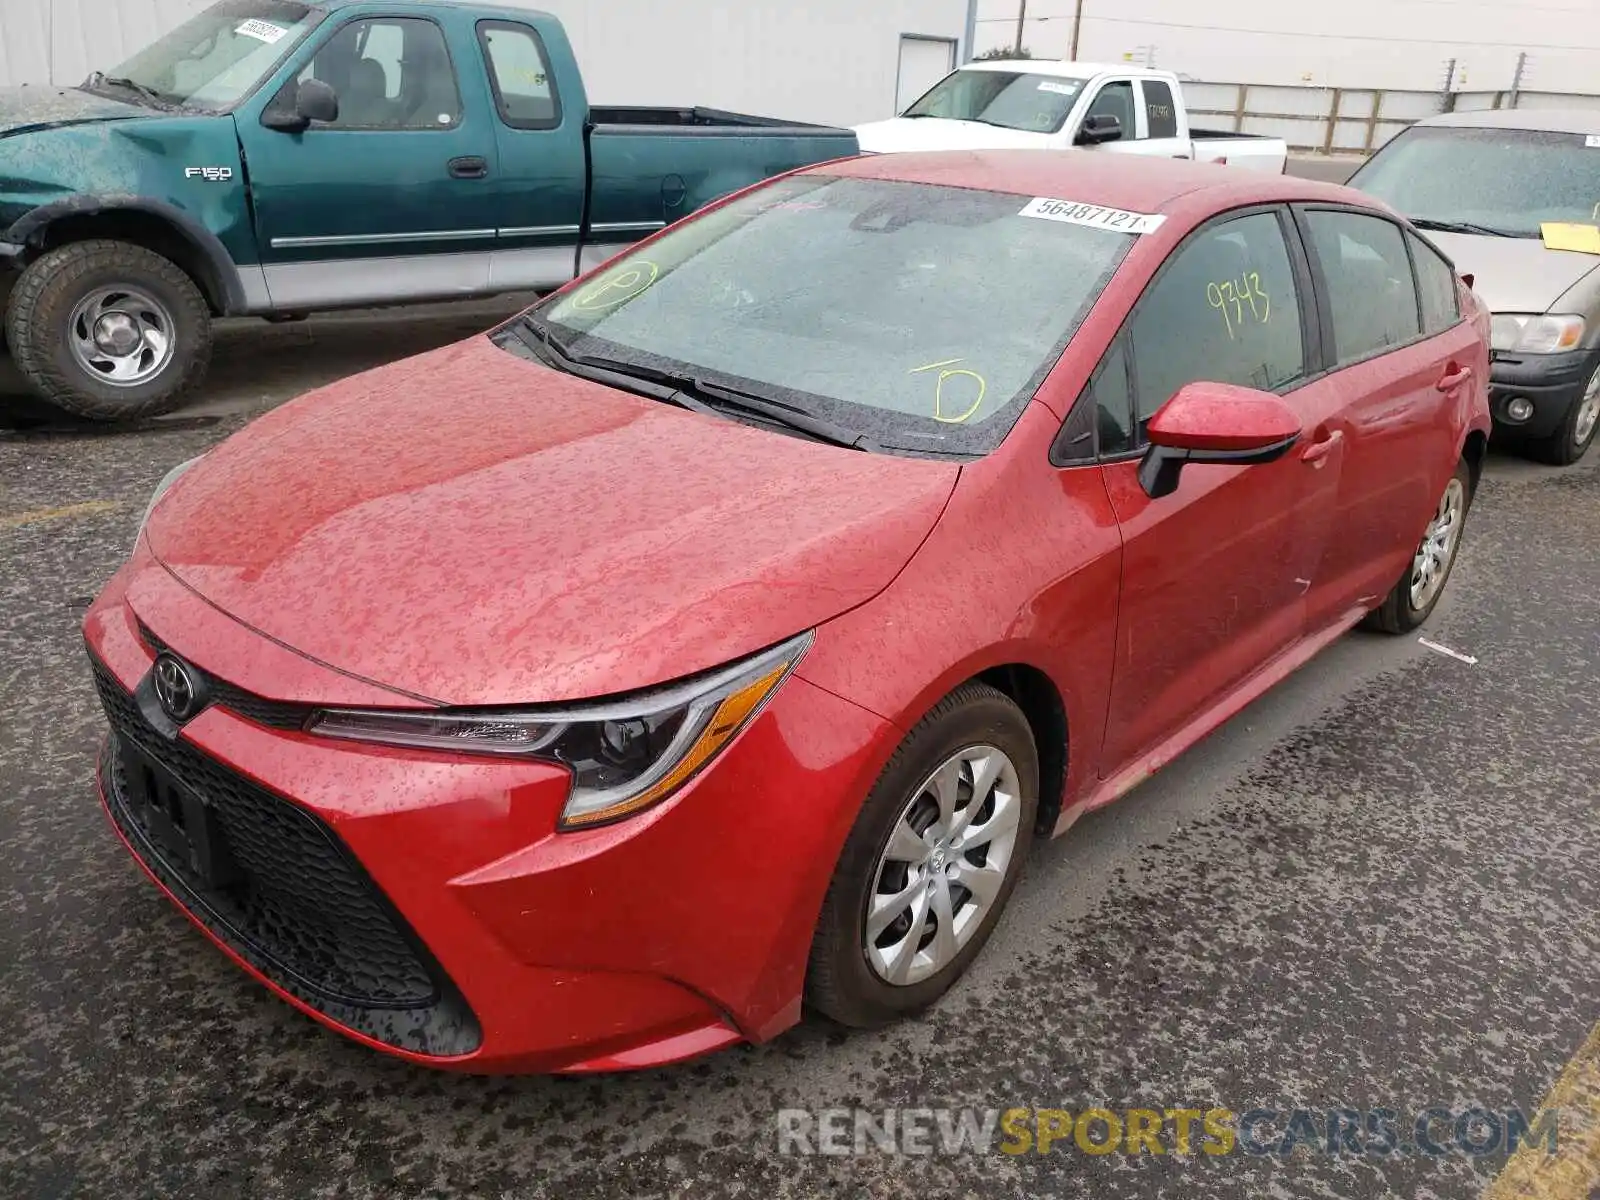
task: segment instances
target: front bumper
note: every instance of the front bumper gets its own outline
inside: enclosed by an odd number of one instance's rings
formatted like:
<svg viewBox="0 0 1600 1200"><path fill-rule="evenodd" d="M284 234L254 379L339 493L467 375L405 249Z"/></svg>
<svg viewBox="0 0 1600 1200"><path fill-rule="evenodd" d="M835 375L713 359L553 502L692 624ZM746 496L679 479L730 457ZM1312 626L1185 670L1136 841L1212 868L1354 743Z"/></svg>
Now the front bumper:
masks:
<svg viewBox="0 0 1600 1200"><path fill-rule="evenodd" d="M1596 355L1592 350L1546 355L1527 355L1496 351L1491 364L1490 404L1496 433L1533 440L1551 436L1583 393L1596 368ZM1528 400L1533 406L1533 414L1524 421L1512 420L1507 407L1518 397Z"/></svg>
<svg viewBox="0 0 1600 1200"><path fill-rule="evenodd" d="M574 1072L658 1066L737 1042L766 1040L797 1021L810 937L837 854L893 733L883 720L794 676L709 771L657 809L611 826L567 834L554 829L568 787L565 770L548 764L435 754L320 740L271 717L286 705L247 664L272 661L262 638L238 625L231 652L217 641L219 614L182 589L167 589L165 572L145 554L123 571L89 613L84 630L114 734L102 766L103 798L114 827L148 874L235 962L297 1008L358 1041L418 1063L478 1072ZM132 740L204 803L242 876L225 896L149 836L128 804L120 749ZM142 718L139 699L162 641L184 655L190 635L212 655L198 664L234 688L168 739Z"/></svg>

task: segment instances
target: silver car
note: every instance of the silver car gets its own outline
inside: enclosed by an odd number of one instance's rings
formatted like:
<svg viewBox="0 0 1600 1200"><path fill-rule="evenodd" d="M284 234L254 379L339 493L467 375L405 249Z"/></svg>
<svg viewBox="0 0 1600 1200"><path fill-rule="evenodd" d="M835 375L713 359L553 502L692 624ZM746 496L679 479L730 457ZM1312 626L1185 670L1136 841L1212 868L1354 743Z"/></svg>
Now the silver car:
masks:
<svg viewBox="0 0 1600 1200"><path fill-rule="evenodd" d="M1497 441L1516 444L1543 461L1569 465L1587 453L1600 426L1600 230L1546 229L1549 224L1600 226L1600 111L1504 110L1445 114L1420 122L1390 142L1354 175L1349 183L1404 213L1452 258L1493 313L1491 400ZM1595 253L1549 247L1591 242Z"/></svg>

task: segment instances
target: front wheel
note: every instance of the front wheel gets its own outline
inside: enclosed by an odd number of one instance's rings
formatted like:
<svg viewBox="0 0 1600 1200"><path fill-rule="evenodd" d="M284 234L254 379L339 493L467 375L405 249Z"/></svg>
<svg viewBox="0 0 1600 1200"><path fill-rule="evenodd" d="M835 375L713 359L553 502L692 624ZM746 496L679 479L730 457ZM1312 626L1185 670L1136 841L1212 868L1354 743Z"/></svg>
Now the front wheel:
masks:
<svg viewBox="0 0 1600 1200"><path fill-rule="evenodd" d="M1546 439L1533 443L1530 448L1532 455L1545 462L1560 466L1571 465L1581 460L1592 445L1600 428L1600 369L1597 369L1581 395L1572 405L1554 432Z"/></svg>
<svg viewBox="0 0 1600 1200"><path fill-rule="evenodd" d="M943 700L904 739L863 806L842 853L815 932L805 989L810 1006L843 1025L872 1028L927 1007L951 986L981 950L1015 887L1033 838L1038 799L1038 754L1025 716L1010 699L987 685L967 684Z"/></svg>
<svg viewBox="0 0 1600 1200"><path fill-rule="evenodd" d="M159 414L176 406L202 381L211 355L211 331L209 306L192 280L174 263L142 247L117 241L99 240L69 244L43 255L22 274L6 308L5 333L18 370L42 398L73 415L92 420L122 420Z"/></svg>
<svg viewBox="0 0 1600 1200"><path fill-rule="evenodd" d="M1467 462L1461 461L1447 484L1407 571L1381 606L1368 617L1367 627L1391 634L1406 634L1424 624L1439 603L1458 556L1463 530L1472 499L1472 474Z"/></svg>

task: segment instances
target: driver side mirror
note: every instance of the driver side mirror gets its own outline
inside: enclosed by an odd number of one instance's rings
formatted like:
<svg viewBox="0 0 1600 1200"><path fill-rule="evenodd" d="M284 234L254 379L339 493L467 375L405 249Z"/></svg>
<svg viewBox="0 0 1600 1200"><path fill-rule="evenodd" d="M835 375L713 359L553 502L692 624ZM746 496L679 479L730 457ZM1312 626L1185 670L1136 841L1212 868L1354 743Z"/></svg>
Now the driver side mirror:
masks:
<svg viewBox="0 0 1600 1200"><path fill-rule="evenodd" d="M263 113L262 122L267 128L283 132L295 133L304 132L313 122L330 123L338 121L340 109L337 91L327 83L316 79L308 79L299 83L294 92L294 102L292 110L277 101Z"/></svg>
<svg viewBox="0 0 1600 1200"><path fill-rule="evenodd" d="M1176 492L1183 467L1193 464L1261 465L1283 457L1298 441L1303 429L1299 418L1282 399L1271 393L1223 383L1198 382L1185 385L1152 417L1147 426L1149 448L1139 470L1139 482L1148 496L1155 500Z"/></svg>
<svg viewBox="0 0 1600 1200"><path fill-rule="evenodd" d="M1120 118L1109 114L1098 114L1086 117L1074 141L1076 145L1091 146L1122 140L1123 130Z"/></svg>

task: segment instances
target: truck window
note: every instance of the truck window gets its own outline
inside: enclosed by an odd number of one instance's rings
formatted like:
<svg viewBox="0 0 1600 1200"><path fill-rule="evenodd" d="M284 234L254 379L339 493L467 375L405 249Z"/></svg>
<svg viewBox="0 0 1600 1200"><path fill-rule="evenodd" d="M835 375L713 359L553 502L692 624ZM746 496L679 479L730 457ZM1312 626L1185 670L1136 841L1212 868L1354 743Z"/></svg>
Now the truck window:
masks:
<svg viewBox="0 0 1600 1200"><path fill-rule="evenodd" d="M1333 321L1338 364L1345 365L1418 338L1421 329L1417 291L1400 228L1387 220L1351 212L1313 211L1306 215L1313 247L1326 281Z"/></svg>
<svg viewBox="0 0 1600 1200"><path fill-rule="evenodd" d="M450 129L461 120L461 103L454 69L441 29L431 21L412 17L354 21L339 29L317 53L300 78L315 78L330 85L338 95L340 108L338 121L318 128L389 130Z"/></svg>
<svg viewBox="0 0 1600 1200"><path fill-rule="evenodd" d="M1270 213L1256 213L1209 226L1182 245L1140 300L1130 321L1136 417L1142 427L1181 387L1193 382L1220 382L1269 391L1280 390L1305 374L1300 299L1278 217Z"/></svg>
<svg viewBox="0 0 1600 1200"><path fill-rule="evenodd" d="M1121 122L1123 140L1133 140L1138 138L1132 81L1120 80L1103 85L1087 112L1086 117L1107 115L1116 117Z"/></svg>
<svg viewBox="0 0 1600 1200"><path fill-rule="evenodd" d="M1461 319L1456 275L1450 264L1420 238L1408 232L1407 237L1416 271L1422 304L1423 327L1425 332L1432 335L1455 326Z"/></svg>
<svg viewBox="0 0 1600 1200"><path fill-rule="evenodd" d="M1169 139L1178 137L1178 125L1174 100L1171 88L1166 82L1148 79L1141 81L1148 126L1148 136L1152 139Z"/></svg>
<svg viewBox="0 0 1600 1200"><path fill-rule="evenodd" d="M1086 82L1081 79L987 69L963 69L950 74L905 111L905 118L931 117L974 122L1037 133L1059 133Z"/></svg>
<svg viewBox="0 0 1600 1200"><path fill-rule="evenodd" d="M478 30L499 112L506 125L518 129L550 129L561 123L559 101L542 42L534 28L522 24L506 22L481 22Z"/></svg>

